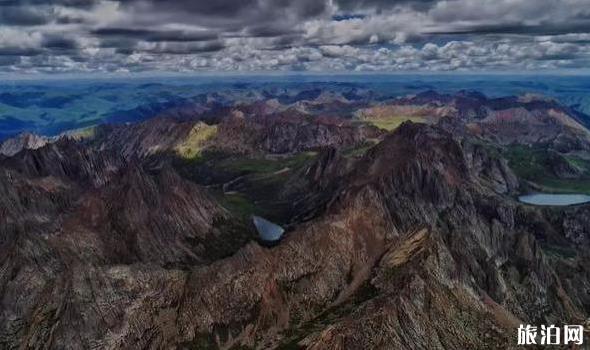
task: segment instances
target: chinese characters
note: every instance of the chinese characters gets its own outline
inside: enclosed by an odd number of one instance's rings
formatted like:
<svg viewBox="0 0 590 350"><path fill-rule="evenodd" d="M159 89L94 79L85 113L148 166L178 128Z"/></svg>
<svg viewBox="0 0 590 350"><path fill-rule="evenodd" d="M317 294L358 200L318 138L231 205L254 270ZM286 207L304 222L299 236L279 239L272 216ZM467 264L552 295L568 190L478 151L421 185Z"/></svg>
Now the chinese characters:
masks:
<svg viewBox="0 0 590 350"><path fill-rule="evenodd" d="M528 325L520 325L518 329L518 345L570 345L574 344L579 345L583 345L584 328L580 325L566 325L561 328L554 325L543 325L540 327Z"/></svg>

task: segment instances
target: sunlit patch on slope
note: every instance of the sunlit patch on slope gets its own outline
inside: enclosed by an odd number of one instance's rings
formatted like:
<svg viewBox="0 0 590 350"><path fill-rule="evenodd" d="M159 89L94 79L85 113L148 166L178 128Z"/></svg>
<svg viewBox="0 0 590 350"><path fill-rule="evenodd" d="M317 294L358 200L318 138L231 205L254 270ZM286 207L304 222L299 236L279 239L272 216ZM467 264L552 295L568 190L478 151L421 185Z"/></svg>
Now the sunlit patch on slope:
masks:
<svg viewBox="0 0 590 350"><path fill-rule="evenodd" d="M186 158L192 158L201 154L201 152L206 145L208 141L212 139L217 133L217 125L208 125L199 121L192 129L189 133L187 137L183 142L176 146L176 151L181 157Z"/></svg>

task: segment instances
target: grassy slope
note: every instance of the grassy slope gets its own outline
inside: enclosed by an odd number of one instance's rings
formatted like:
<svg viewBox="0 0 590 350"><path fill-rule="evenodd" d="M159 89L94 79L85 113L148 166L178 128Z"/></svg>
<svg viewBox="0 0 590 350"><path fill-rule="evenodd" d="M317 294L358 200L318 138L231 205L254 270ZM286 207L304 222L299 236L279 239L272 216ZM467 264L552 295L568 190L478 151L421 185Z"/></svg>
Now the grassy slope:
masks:
<svg viewBox="0 0 590 350"><path fill-rule="evenodd" d="M222 203L224 207L245 220L254 214L264 216L280 223L287 215L292 204L288 199L280 198L280 194L285 188L287 182L293 179L293 174L314 159L317 154L313 152L304 152L294 155L283 157L271 158L224 154L204 151L196 154L190 158L183 158L179 164L182 173L189 176L195 174L194 180L198 182L202 180L202 174L208 175L212 181L206 184L219 189L215 191L217 199ZM238 190L225 192L220 188L222 184L230 182L239 178Z"/></svg>
<svg viewBox="0 0 590 350"><path fill-rule="evenodd" d="M243 158L228 158L215 165L221 171L245 177L243 189L237 193L224 193L222 199L227 208L243 216L249 217L254 214L266 216L279 222L285 217L291 206L290 201L279 196L293 172L302 167L310 161L315 158L316 154L312 152L304 152L299 154L283 158L274 159L241 157Z"/></svg>
<svg viewBox="0 0 590 350"><path fill-rule="evenodd" d="M190 132L186 140L181 144L176 147L177 153L182 157L186 159L190 159L199 156L207 142L213 138L217 133L217 125L208 125L204 123L198 123Z"/></svg>
<svg viewBox="0 0 590 350"><path fill-rule="evenodd" d="M514 145L505 148L503 155L509 162L510 166L519 177L538 185L548 192L573 193L581 193L590 194L590 161L573 156L563 156L566 160L577 167L585 170L583 176L577 179L561 179L555 176L548 167L548 154L547 150L541 148L518 145Z"/></svg>
<svg viewBox="0 0 590 350"><path fill-rule="evenodd" d="M392 131L399 127L403 122L407 121L411 121L415 123L425 123L426 121L423 117L401 116L390 116L388 117L383 117L372 119L364 119L369 123L377 127L388 131Z"/></svg>
<svg viewBox="0 0 590 350"><path fill-rule="evenodd" d="M315 152L304 152L290 156L277 158L251 157L229 158L219 162L218 166L223 169L235 173L239 173L265 175L272 175L272 173L278 172L286 168L296 168L317 155Z"/></svg>

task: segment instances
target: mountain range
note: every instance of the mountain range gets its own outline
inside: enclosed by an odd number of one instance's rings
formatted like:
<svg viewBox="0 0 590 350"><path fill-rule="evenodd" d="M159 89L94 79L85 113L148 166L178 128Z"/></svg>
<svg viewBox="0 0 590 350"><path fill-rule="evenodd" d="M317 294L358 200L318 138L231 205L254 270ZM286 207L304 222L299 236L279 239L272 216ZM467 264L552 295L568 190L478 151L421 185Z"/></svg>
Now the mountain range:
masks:
<svg viewBox="0 0 590 350"><path fill-rule="evenodd" d="M349 86L340 90L318 88L299 91L254 92L249 96L209 92L201 97L155 108L139 107L145 114L50 136L24 134L5 140L0 146L0 347L8 349L300 349L516 349L516 330L520 324L586 324L590 310L590 205L538 206L521 203L517 196L528 192L590 193L590 118L584 112L537 93L495 98L468 89L450 93L427 90L405 96L389 96ZM283 238L271 247L261 243L251 219L254 214L286 228Z"/></svg>
<svg viewBox="0 0 590 350"><path fill-rule="evenodd" d="M91 79L4 80L0 85L0 142L24 132L30 132L47 136L55 136L72 129L83 129L106 123L122 123L143 121L161 113L194 114L210 108L214 105L229 107L239 104L250 104L257 101L274 99L285 105L316 100L321 95L338 96L340 101L357 101L357 107L376 104L385 100L418 94L428 90L434 90L446 94L454 94L462 90L478 91L494 98L509 96L519 96L532 93L550 97L571 108L585 114L590 114L590 103L588 91L590 80L586 75L475 75L471 74L445 75L403 74L345 75L322 75L294 74L277 76L267 75L258 76L250 75L163 77ZM326 111L337 106L315 104Z"/></svg>

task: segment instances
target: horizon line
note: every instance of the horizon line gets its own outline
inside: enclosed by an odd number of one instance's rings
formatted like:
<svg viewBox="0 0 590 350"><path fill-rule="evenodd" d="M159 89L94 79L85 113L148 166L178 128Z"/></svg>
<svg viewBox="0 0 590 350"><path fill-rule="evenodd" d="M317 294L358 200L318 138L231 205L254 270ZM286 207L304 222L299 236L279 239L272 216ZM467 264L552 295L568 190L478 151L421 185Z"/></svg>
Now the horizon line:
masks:
<svg viewBox="0 0 590 350"><path fill-rule="evenodd" d="M118 72L106 73L102 72L66 73L0 73L0 78L4 81L30 81L53 80L94 80L127 79L174 78L182 78L189 79L219 77L224 78L254 77L258 78L303 77L346 77L379 76L384 77L407 76L459 76L466 77L491 76L506 77L510 76L531 77L571 77L575 76L590 77L590 69L575 69L573 70L535 71L411 71L368 71L364 72L350 71L328 71L324 72L310 71L253 71L241 72L237 71L223 72L208 71L204 72L177 72L163 71L129 72Z"/></svg>

